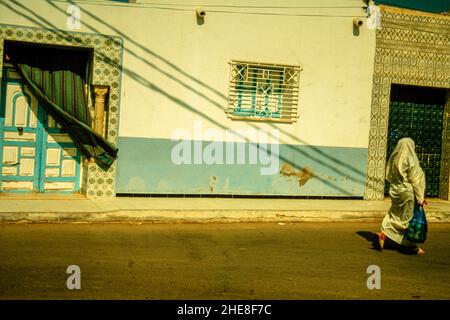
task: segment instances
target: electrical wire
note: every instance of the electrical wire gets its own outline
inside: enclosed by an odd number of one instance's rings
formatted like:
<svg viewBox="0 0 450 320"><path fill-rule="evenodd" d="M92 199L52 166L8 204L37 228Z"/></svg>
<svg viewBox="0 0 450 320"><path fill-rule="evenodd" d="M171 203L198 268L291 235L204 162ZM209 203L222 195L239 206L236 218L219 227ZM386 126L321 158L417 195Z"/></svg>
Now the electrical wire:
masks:
<svg viewBox="0 0 450 320"><path fill-rule="evenodd" d="M249 5L241 5L219 4L207 4L203 3L193 4L166 3L158 2L149 2L138 0L138 3L128 3L134 6L145 5L167 6L190 7L219 7L242 8L281 8L281 9L285 8L289 9L290 8L294 9L297 8L358 8L362 5L356 6L275 6L277 5L271 6ZM105 0L74 0L78 2L105 3ZM123 2L119 1L109 0L109 2L117 4L126 4L129 2ZM363 0L341 0L341 2L347 1L348 2L354 2L361 3ZM310 0L304 0L307 1L312 1Z"/></svg>
<svg viewBox="0 0 450 320"><path fill-rule="evenodd" d="M320 9L324 8L328 9L341 8L360 8L363 6L304 6L270 6L248 5L232 5L224 4L220 5L216 4L178 4L168 3L148 2L144 2L140 1L139 4L154 5L172 6L187 7L211 7L234 8L242 8L273 9ZM356 1L361 2L360 0L349 0L352 1Z"/></svg>
<svg viewBox="0 0 450 320"><path fill-rule="evenodd" d="M329 17L358 18L363 18L368 17L365 15L358 16L356 15L341 15L319 14L299 14L292 13L256 12L242 11L220 10L216 10L212 9L207 11L214 13L232 14L255 15L282 16L288 16L311 17ZM152 6L137 4L129 5L131 4L117 2L117 4L113 4L105 3L105 1L89 1L85 0L83 1L79 1L73 2L74 4L79 3L83 3L102 6L115 7L129 7L137 9L138 8L144 8L151 9L172 11L187 12L192 12L192 9L170 7ZM67 1L61 0L48 0L54 2L62 2L67 3ZM365 8L362 6L358 7L352 7L355 8ZM315 9L319 9L322 7L318 7Z"/></svg>

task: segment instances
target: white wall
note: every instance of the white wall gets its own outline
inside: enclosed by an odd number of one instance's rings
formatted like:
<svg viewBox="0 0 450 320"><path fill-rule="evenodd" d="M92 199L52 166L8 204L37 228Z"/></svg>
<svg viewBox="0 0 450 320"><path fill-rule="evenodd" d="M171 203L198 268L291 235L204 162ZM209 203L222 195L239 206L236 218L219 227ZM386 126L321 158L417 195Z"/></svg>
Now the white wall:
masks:
<svg viewBox="0 0 450 320"><path fill-rule="evenodd" d="M272 125L281 129L281 143L308 144L319 146L368 147L368 139L375 39L375 32L363 26L358 37L353 34L352 17L365 17L362 1L321 0L239 1L212 0L203 2L207 14L204 25L197 25L195 13L195 1L167 0L152 1L156 3L172 3L164 5L152 5L150 0L138 0L138 4L123 4L110 1L75 1L82 9L80 32L96 32L123 36L125 45L119 136L157 138L169 138L178 127L193 130L193 120L201 120L204 128L214 128L218 126L204 119L199 113L207 115L226 128L246 128L249 122L228 120L224 112L227 102L229 71L228 62L232 59L240 59L289 64L300 64L303 69L300 80L299 110L300 118L295 124L273 124L250 122L251 126L268 128ZM64 1L20 0L6 0L6 6L0 4L0 23L31 26L39 26L24 15L44 23L47 27L67 30L65 12L69 4ZM178 99L194 109L188 110L173 100ZM301 7L356 7L352 8L297 8ZM253 8L249 6L286 7L290 8ZM205 86L213 88L218 94Z"/></svg>

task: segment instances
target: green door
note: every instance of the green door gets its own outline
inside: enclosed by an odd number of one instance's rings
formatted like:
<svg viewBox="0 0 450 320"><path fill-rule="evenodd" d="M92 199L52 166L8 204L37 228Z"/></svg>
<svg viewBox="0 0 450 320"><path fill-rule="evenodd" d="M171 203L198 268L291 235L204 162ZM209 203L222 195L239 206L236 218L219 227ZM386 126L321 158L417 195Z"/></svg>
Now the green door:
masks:
<svg viewBox="0 0 450 320"><path fill-rule="evenodd" d="M439 185L441 161L442 132L443 128L444 105L436 104L419 103L411 101L390 101L389 127L388 136L387 158L388 160L395 147L398 140L404 137L410 137L415 141L416 147L416 152L423 170L426 176L426 197L438 197L439 193ZM387 195L388 189L387 185L385 192Z"/></svg>

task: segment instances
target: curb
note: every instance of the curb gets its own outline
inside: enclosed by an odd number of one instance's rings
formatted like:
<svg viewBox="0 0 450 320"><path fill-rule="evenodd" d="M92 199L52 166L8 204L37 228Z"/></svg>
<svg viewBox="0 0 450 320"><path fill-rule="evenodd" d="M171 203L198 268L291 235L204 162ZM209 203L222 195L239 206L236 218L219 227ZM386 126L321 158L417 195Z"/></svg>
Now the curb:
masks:
<svg viewBox="0 0 450 320"><path fill-rule="evenodd" d="M8 212L0 213L0 223L96 223L162 223L185 222L195 223L216 222L346 222L379 221L385 216L386 211L328 211L312 210L306 211L290 210L189 210L120 210L97 212L29 212L25 213L15 212ZM432 211L426 212L428 222L433 222L450 223L450 213L446 212Z"/></svg>

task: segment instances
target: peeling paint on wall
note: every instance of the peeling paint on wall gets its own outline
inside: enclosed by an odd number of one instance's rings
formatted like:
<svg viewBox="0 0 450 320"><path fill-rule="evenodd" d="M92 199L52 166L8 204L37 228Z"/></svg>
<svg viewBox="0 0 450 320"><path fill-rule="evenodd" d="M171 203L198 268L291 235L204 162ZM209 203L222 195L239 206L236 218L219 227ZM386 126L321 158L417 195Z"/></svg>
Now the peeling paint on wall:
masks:
<svg viewBox="0 0 450 320"><path fill-rule="evenodd" d="M295 176L297 179L300 187L304 185L314 176L313 171L310 167L307 167L297 170L291 165L287 163L283 163L282 168L281 166L280 174L285 177L288 177Z"/></svg>

